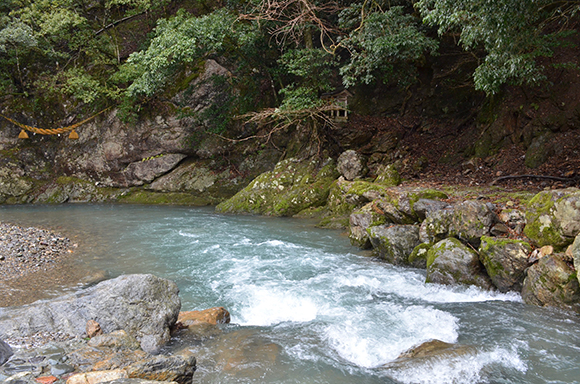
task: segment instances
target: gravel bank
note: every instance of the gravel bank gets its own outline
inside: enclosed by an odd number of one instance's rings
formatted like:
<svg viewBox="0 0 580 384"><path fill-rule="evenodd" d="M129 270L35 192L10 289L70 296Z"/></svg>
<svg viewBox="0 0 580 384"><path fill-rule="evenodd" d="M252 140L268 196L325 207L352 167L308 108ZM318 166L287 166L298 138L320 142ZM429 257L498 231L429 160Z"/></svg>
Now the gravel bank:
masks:
<svg viewBox="0 0 580 384"><path fill-rule="evenodd" d="M25 276L31 273L47 270L53 268L56 263L66 255L72 252L73 245L69 239L56 233L44 229L36 228L25 228L15 225L0 223L0 280L9 280Z"/></svg>
<svg viewBox="0 0 580 384"><path fill-rule="evenodd" d="M77 246L68 238L58 233L44 229L32 227L26 227L5 223L0 223L0 307L23 305L37 300L44 299L60 295L68 287L73 287L80 283L86 276L95 271L87 271L75 261L74 252Z"/></svg>

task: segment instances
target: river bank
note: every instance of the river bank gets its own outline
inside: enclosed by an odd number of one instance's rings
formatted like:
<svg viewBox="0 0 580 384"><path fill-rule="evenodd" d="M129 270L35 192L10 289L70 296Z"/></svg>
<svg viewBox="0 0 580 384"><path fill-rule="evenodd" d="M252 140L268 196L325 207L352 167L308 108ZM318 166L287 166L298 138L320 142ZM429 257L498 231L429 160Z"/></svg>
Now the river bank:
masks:
<svg viewBox="0 0 580 384"><path fill-rule="evenodd" d="M65 287L75 286L84 278L87 272L79 269L74 262L74 254L77 249L78 245L69 238L60 233L49 229L16 225L5 222L0 222L0 307L19 306L38 300L53 297Z"/></svg>

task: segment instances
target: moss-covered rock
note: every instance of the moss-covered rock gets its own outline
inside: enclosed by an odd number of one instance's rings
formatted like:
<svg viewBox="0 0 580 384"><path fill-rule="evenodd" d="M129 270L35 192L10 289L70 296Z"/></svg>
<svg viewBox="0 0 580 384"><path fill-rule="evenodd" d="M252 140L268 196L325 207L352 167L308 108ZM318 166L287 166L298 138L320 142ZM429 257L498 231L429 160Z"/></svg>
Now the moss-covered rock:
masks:
<svg viewBox="0 0 580 384"><path fill-rule="evenodd" d="M435 244L429 250L427 256L427 270L426 283L453 284L458 284L475 285L487 289L493 288L491 282L485 271L484 266L480 263L478 254L472 249L468 247L455 238L448 238Z"/></svg>
<svg viewBox="0 0 580 384"><path fill-rule="evenodd" d="M288 159L278 163L273 171L264 173L256 178L245 188L229 199L219 204L216 208L219 212L232 213L247 213L277 216L292 216L310 207L317 207L325 204L332 184L338 176L335 164L330 158L323 165L316 161L300 161L296 159Z"/></svg>
<svg viewBox="0 0 580 384"><path fill-rule="evenodd" d="M376 255L389 262L396 265L408 265L408 258L412 251L419 243L419 227L416 225L381 225L368 228L370 240Z"/></svg>
<svg viewBox="0 0 580 384"><path fill-rule="evenodd" d="M555 307L567 310L572 310L580 313L580 287L576 271L565 262L560 254L554 254L543 257L535 264L528 269L522 290L522 297L525 303L534 305Z"/></svg>
<svg viewBox="0 0 580 384"><path fill-rule="evenodd" d="M567 246L573 242L575 237L580 231L580 190L576 188L568 188L568 189L545 191L540 192L530 200L526 214L526 219L527 223L524 229L525 234L536 246L553 245L557 251L562 251Z"/></svg>
<svg viewBox="0 0 580 384"><path fill-rule="evenodd" d="M26 199L26 195L33 187L33 183L25 177L23 177L23 173L16 169L7 167L0 168L0 203L3 203L9 200L17 200L14 202L26 202L21 199Z"/></svg>
<svg viewBox="0 0 580 384"><path fill-rule="evenodd" d="M408 264L416 268L426 269L427 264L428 252L431 249L432 245L424 243L421 243L415 247L411 253L408 258Z"/></svg>
<svg viewBox="0 0 580 384"><path fill-rule="evenodd" d="M203 206L211 205L212 201L211 200L187 193L179 192L174 192L160 193L137 188L121 193L117 201L122 203L131 204L171 205Z"/></svg>
<svg viewBox="0 0 580 384"><path fill-rule="evenodd" d="M483 236L480 243L479 252L480 259L493 283L501 292L506 292L511 290L520 291L525 277L525 271L529 266L528 257L532 249L531 245L524 241L512 239L498 238Z"/></svg>
<svg viewBox="0 0 580 384"><path fill-rule="evenodd" d="M353 212L349 218L349 237L352 245L357 246L363 249L369 249L372 247L369 236L368 229L371 227L384 224L386 220L385 216L379 212L374 203L370 203Z"/></svg>
<svg viewBox="0 0 580 384"><path fill-rule="evenodd" d="M385 190L385 192L375 200L377 207L381 209L389 222L397 224L412 224L420 221L420 217L414 209L415 204L420 200L430 199L444 199L448 196L440 191L431 189L402 187L392 187Z"/></svg>
<svg viewBox="0 0 580 384"><path fill-rule="evenodd" d="M380 184L387 186L398 186L401 182L401 178L399 173L393 164L388 165L380 167L377 171L378 176L376 178L374 182Z"/></svg>
<svg viewBox="0 0 580 384"><path fill-rule="evenodd" d="M59 204L67 202L97 202L110 201L114 200L123 193L123 190L105 187L98 187L93 183L79 178L67 176L62 176L51 182L46 184L42 187L41 192L34 196L33 202L41 204Z"/></svg>
<svg viewBox="0 0 580 384"><path fill-rule="evenodd" d="M452 207L431 212L427 216L421 226L421 241L428 243L434 243L442 240L448 237L457 237L470 243L475 246L479 246L481 236L489 235L491 228L498 220L497 216L494 212L493 205L484 203L477 201L470 200L452 206Z"/></svg>

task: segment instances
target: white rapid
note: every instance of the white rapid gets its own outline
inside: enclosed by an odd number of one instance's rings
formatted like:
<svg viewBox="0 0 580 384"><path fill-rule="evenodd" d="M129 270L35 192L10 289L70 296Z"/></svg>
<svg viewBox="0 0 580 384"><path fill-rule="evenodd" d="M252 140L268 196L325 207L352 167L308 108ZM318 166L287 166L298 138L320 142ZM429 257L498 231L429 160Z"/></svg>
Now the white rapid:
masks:
<svg viewBox="0 0 580 384"><path fill-rule="evenodd" d="M424 271L395 267L363 255L338 232L314 228L311 222L289 219L219 215L208 209L165 207L64 205L57 207L0 207L0 220L35 225L61 226L66 233L79 236L81 267L104 268L113 276L125 273L153 273L176 281L180 288L184 311L224 305L232 315L232 324L203 335L182 334L170 345L172 349L188 348L198 355L198 370L194 376L194 383L470 383L574 383L580 381L580 321L577 315L524 305L518 294L489 293L473 287L449 287L424 283ZM396 366L384 367L410 348L431 338L468 347L466 352Z"/></svg>

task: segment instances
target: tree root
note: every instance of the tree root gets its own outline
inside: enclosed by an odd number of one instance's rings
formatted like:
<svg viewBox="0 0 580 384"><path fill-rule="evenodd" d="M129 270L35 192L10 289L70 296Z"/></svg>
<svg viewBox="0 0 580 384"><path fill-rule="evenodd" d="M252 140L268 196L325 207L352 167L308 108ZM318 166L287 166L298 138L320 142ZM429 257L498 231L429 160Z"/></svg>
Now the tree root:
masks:
<svg viewBox="0 0 580 384"><path fill-rule="evenodd" d="M559 177L544 175L537 175L527 174L525 175L510 175L499 177L492 181L489 185L495 185L499 182L504 180L511 179L529 178L544 179L564 182L568 183L579 182L580 178L578 177L569 178L563 177Z"/></svg>

